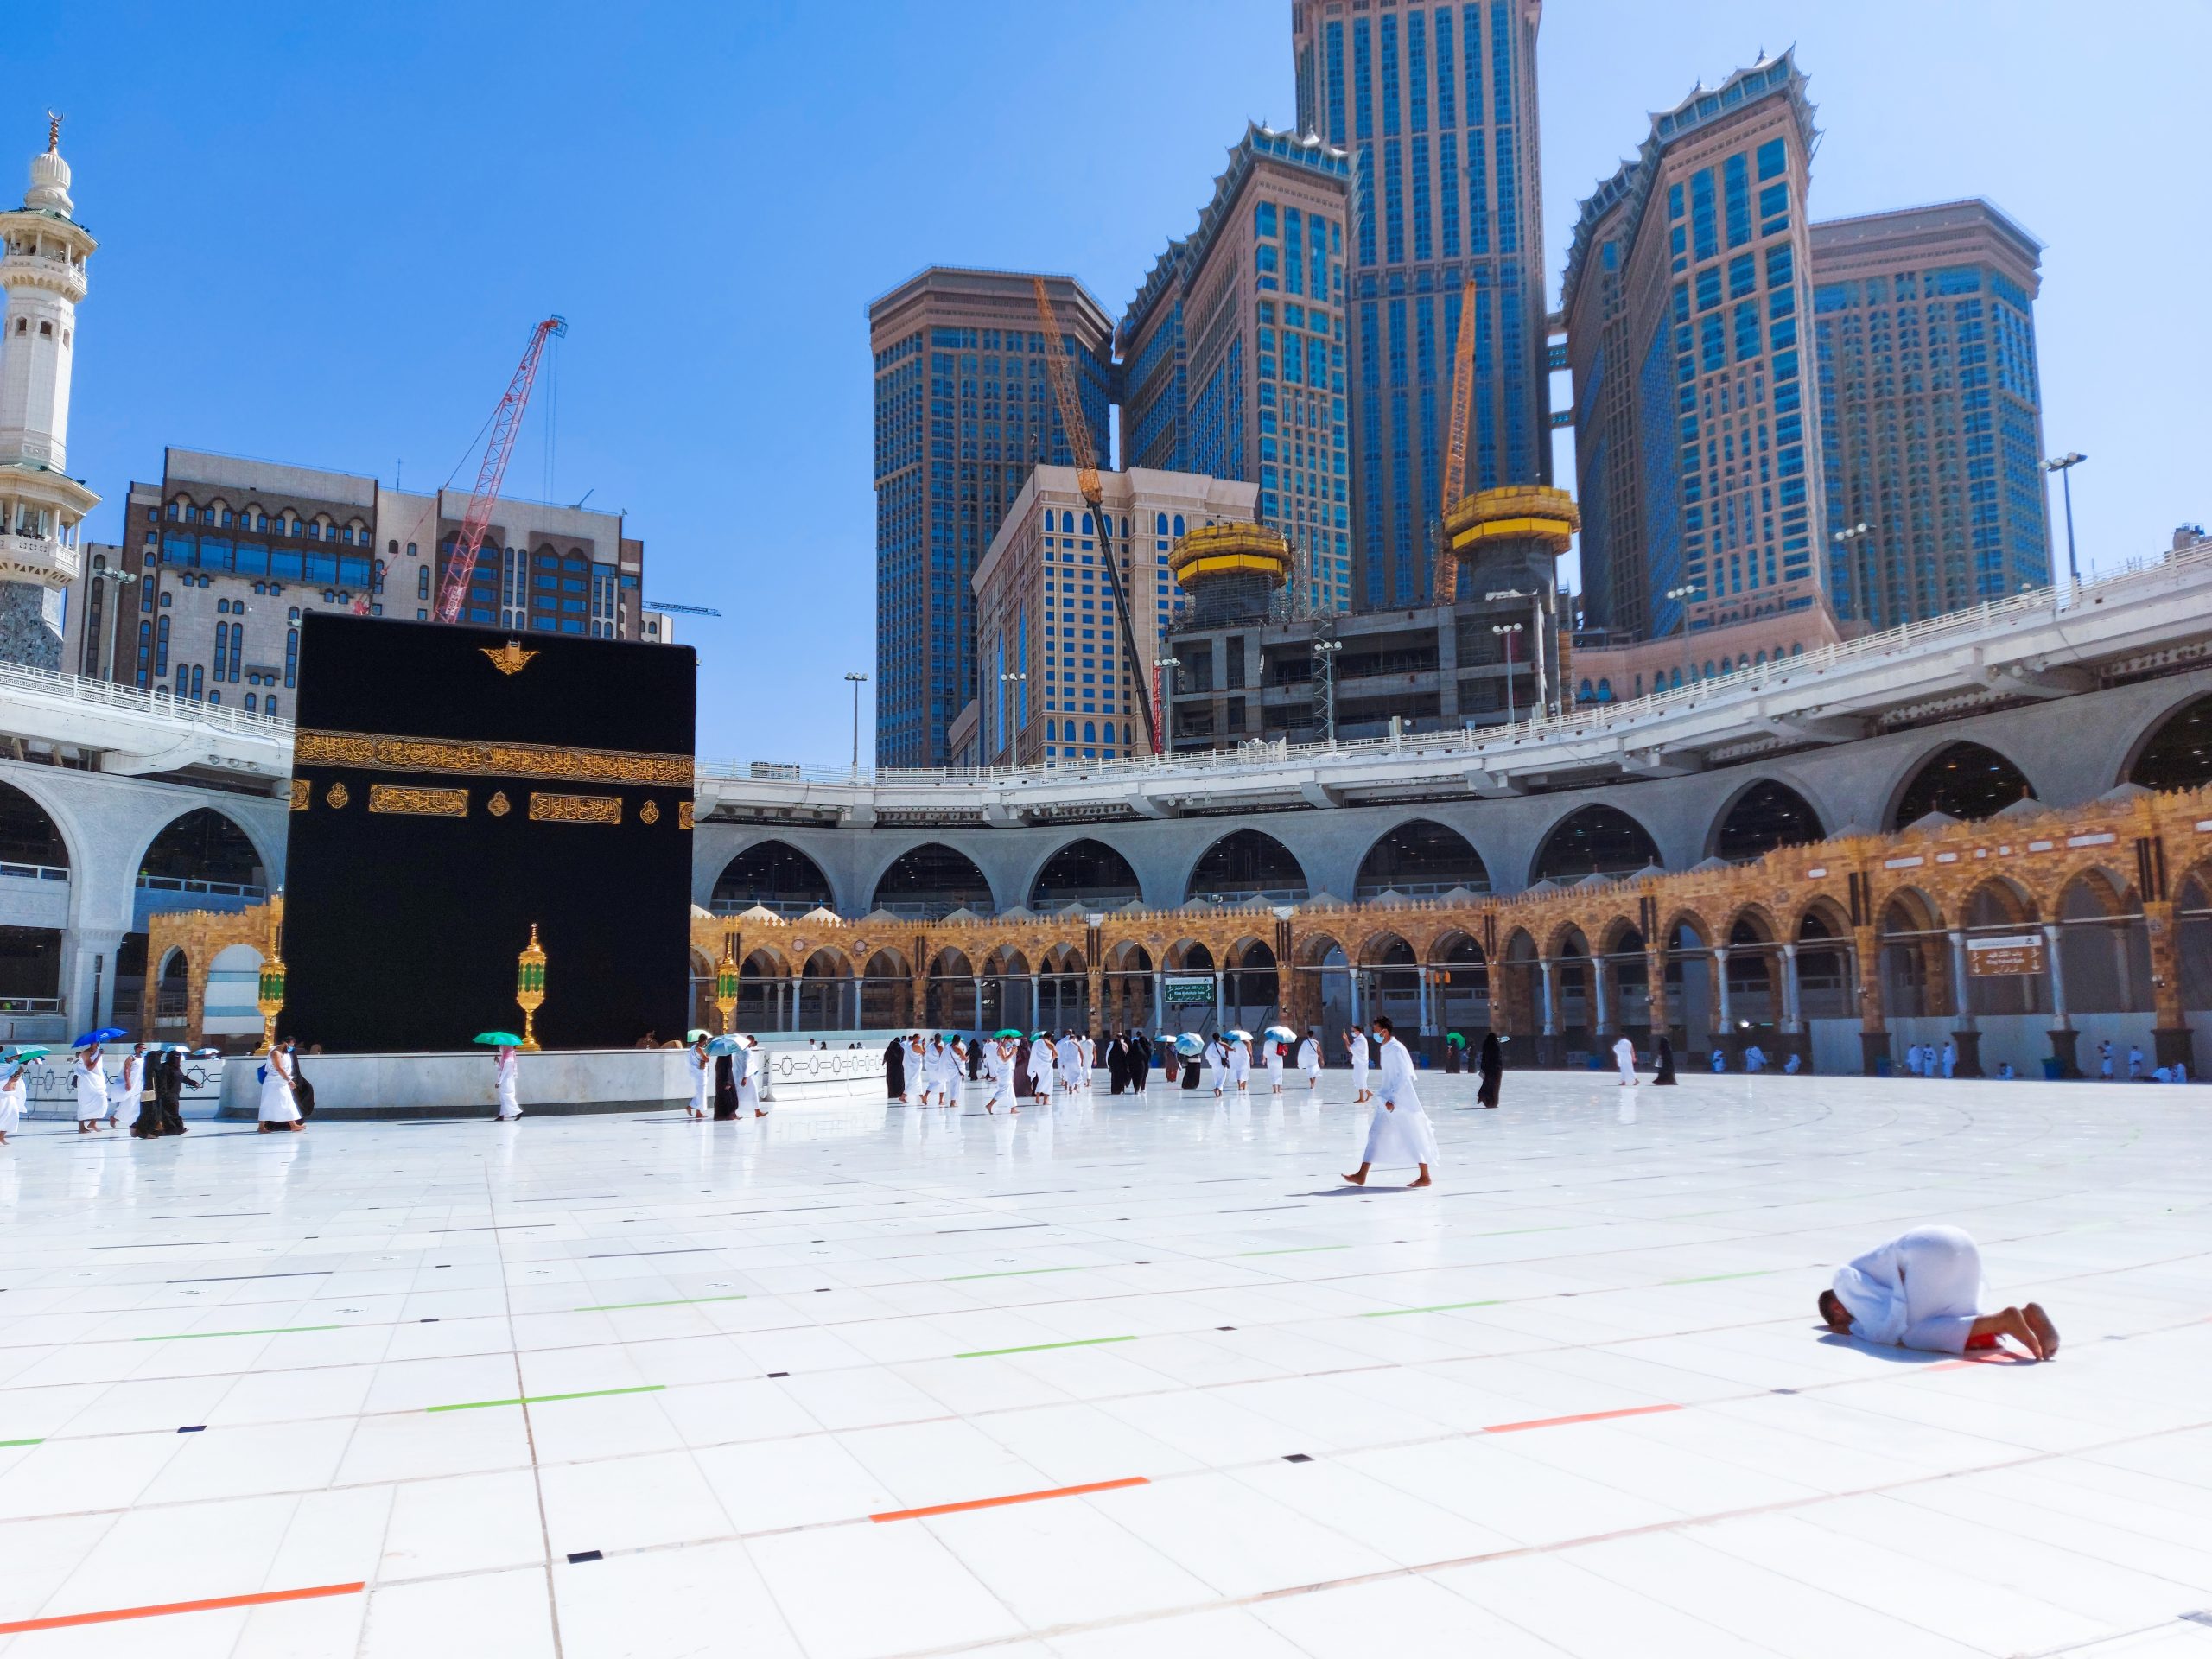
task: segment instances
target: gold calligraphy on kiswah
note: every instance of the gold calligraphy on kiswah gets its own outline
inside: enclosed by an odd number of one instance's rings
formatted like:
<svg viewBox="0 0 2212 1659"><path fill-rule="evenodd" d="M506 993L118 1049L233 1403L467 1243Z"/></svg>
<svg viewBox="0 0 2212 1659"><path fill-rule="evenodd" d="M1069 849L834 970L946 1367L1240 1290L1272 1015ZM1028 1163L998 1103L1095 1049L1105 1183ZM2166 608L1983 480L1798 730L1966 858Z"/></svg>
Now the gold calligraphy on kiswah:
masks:
<svg viewBox="0 0 2212 1659"><path fill-rule="evenodd" d="M620 797L562 794L532 791L530 798L529 816L531 821L594 824L620 824L622 814L622 802Z"/></svg>
<svg viewBox="0 0 2212 1659"><path fill-rule="evenodd" d="M377 783L371 785L368 810L372 813L450 817L466 817L468 812L468 792L464 789L405 786Z"/></svg>
<svg viewBox="0 0 2212 1659"><path fill-rule="evenodd" d="M616 785L676 785L689 789L694 781L694 763L689 756L647 752L616 751L496 741L432 739L302 729L295 735L295 763L299 766L434 773L483 778L521 778Z"/></svg>

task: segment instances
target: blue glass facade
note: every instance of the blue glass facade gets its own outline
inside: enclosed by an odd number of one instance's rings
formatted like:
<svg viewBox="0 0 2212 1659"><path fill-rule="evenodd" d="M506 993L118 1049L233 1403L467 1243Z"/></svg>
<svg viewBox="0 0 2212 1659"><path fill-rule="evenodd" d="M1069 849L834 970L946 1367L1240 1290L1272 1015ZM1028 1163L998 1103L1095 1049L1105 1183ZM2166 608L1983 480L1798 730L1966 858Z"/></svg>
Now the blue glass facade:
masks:
<svg viewBox="0 0 2212 1659"><path fill-rule="evenodd" d="M1351 474L1344 300L1350 158L1340 149L1253 126L1236 148L1195 232L1161 256L1122 321L1118 334L1123 366L1122 452L1125 463L1255 483L1257 519L1285 532L1306 574L1304 600L1316 610L1345 610L1352 601Z"/></svg>
<svg viewBox="0 0 2212 1659"><path fill-rule="evenodd" d="M1462 1L1344 19L1321 18L1319 6L1300 8L1296 48L1300 121L1354 155L1349 286L1353 490L1352 603L1363 608L1418 603L1429 594L1433 547L1445 491L1441 466L1458 328L1473 327L1476 359L1467 474L1451 493L1513 482L1549 482L1551 467L1534 82L1537 6L1530 0ZM1460 316L1459 295L1471 279L1478 286L1472 317Z"/></svg>
<svg viewBox="0 0 2212 1659"><path fill-rule="evenodd" d="M1813 130L1802 78L1787 54L1743 71L1657 117L1638 156L1584 203L1570 252L1564 300L1575 391L1586 623L1647 638L1806 609L1819 603L1826 572L1815 552L1822 522L1818 415L1805 391L1808 368L1798 331L1809 306L1808 237L1802 201ZM1602 372L1605 361L1636 363L1634 383Z"/></svg>
<svg viewBox="0 0 2212 1659"><path fill-rule="evenodd" d="M877 504L876 761L887 766L931 766L946 763L948 728L977 690L976 629L970 576L1033 467L1074 462L1048 378L1045 335L1039 331L1031 278L1018 274L931 269L870 307L875 402L874 468ZM1047 279L1059 322L1072 355L1095 454L1109 455L1110 380L1109 332L1097 303L1067 278Z"/></svg>
<svg viewBox="0 0 2212 1659"><path fill-rule="evenodd" d="M1985 202L1961 202L1836 221L1813 227L1813 333L1824 449L1829 588L1839 614L1886 628L2045 584L2051 572L2032 305L2040 245ZM1834 533L1862 523L1868 531L1838 543Z"/></svg>

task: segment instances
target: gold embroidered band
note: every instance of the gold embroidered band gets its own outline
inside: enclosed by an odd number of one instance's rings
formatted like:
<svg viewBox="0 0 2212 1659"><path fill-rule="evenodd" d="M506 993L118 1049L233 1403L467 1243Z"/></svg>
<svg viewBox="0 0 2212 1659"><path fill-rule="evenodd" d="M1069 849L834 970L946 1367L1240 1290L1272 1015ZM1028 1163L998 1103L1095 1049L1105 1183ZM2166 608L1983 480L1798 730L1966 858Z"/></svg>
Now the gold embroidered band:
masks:
<svg viewBox="0 0 2212 1659"><path fill-rule="evenodd" d="M371 784L368 810L373 814L394 814L465 818L468 811L468 794L465 789L430 788Z"/></svg>
<svg viewBox="0 0 2212 1659"><path fill-rule="evenodd" d="M295 734L296 765L501 778L512 777L617 785L677 785L688 790L694 782L695 765L690 757L647 752L608 751L515 742L429 739L302 729Z"/></svg>
<svg viewBox="0 0 2212 1659"><path fill-rule="evenodd" d="M532 821L600 824L620 824L623 805L620 797L570 795L531 791L528 815Z"/></svg>
<svg viewBox="0 0 2212 1659"><path fill-rule="evenodd" d="M311 804L311 781L305 779L294 779L290 784L290 810L308 810Z"/></svg>

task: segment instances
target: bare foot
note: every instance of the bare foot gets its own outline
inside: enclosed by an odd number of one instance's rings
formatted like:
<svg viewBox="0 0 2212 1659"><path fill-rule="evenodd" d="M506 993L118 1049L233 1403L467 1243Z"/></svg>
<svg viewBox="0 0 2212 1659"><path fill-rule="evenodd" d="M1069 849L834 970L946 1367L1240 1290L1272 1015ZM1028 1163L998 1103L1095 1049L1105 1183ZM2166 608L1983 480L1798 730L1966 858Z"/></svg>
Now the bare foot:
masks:
<svg viewBox="0 0 2212 1659"><path fill-rule="evenodd" d="M1366 1178L1363 1171L1359 1173L1346 1174L1342 1178L1346 1183L1357 1185L1364 1185Z"/></svg>
<svg viewBox="0 0 2212 1659"><path fill-rule="evenodd" d="M1407 1184L1408 1189L1428 1187L1433 1185L1433 1179L1425 1173L1413 1181Z"/></svg>
<svg viewBox="0 0 2212 1659"><path fill-rule="evenodd" d="M2049 1360L2055 1357L2060 1347L2059 1334L2046 1312L2037 1303L2031 1302L2024 1306L2021 1311L2024 1319L2035 1333L2041 1345L2043 1359Z"/></svg>

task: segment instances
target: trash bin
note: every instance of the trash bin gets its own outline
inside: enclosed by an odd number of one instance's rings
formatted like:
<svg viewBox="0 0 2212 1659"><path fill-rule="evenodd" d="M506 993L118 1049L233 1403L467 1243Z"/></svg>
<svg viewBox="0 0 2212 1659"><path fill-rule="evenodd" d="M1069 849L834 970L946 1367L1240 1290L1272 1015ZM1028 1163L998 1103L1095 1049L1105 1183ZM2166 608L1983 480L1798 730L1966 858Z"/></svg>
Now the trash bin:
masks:
<svg viewBox="0 0 2212 1659"><path fill-rule="evenodd" d="M2059 1081L2063 1079L2063 1068L2061 1060L2054 1056L2043 1058L2041 1064L2044 1078L2047 1081Z"/></svg>
<svg viewBox="0 0 2212 1659"><path fill-rule="evenodd" d="M1888 1057L1885 1056L1876 1058L1874 1074L1878 1077L1889 1077L1894 1075L1892 1060Z"/></svg>

